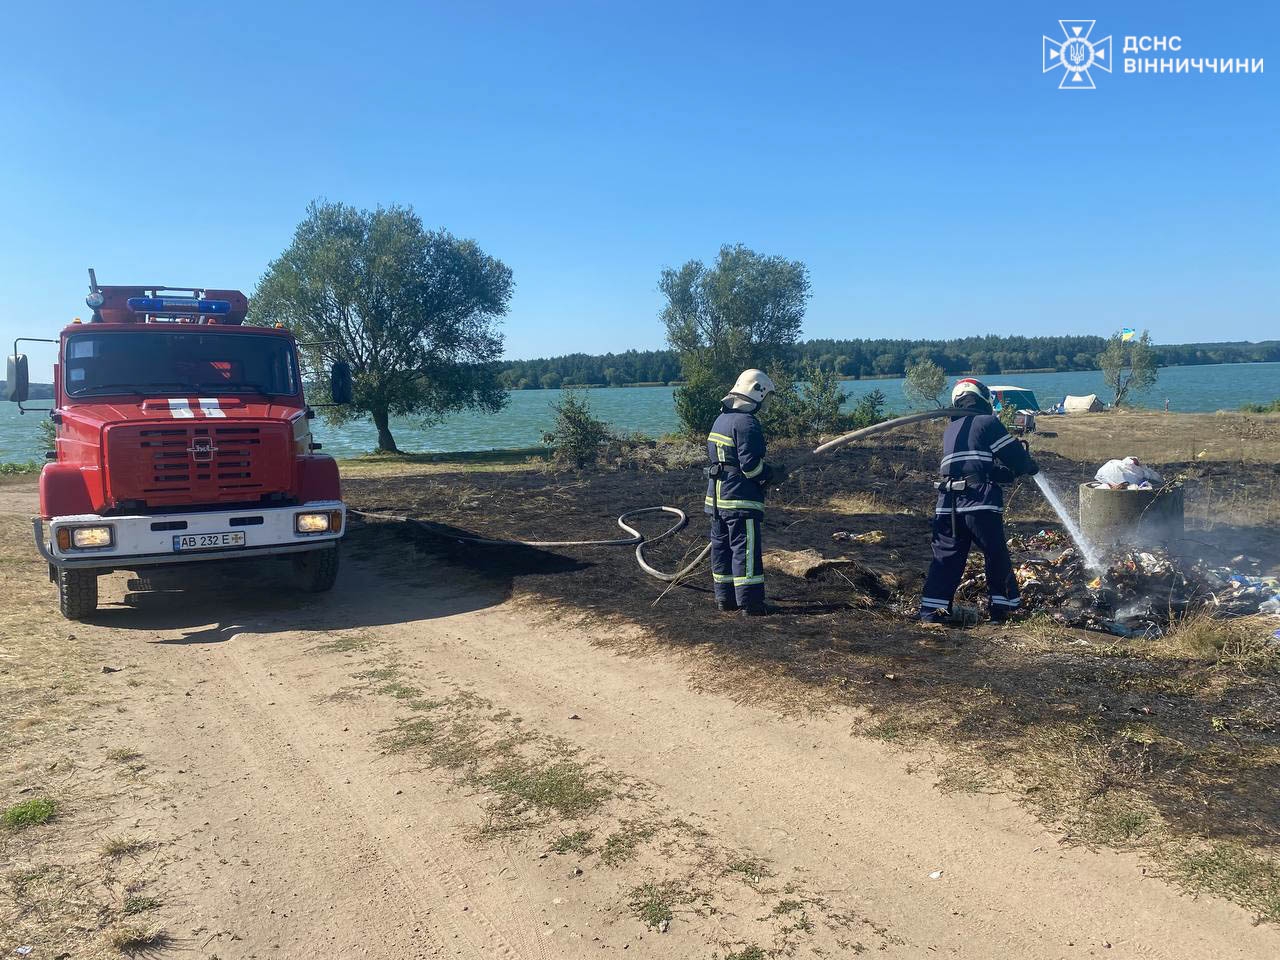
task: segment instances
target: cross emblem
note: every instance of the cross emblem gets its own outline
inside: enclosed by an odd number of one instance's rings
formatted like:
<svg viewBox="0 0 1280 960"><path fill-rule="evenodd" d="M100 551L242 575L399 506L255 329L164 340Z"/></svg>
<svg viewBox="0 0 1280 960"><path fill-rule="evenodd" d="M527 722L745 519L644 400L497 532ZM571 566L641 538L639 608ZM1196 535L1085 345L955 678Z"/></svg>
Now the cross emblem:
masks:
<svg viewBox="0 0 1280 960"><path fill-rule="evenodd" d="M1046 35L1042 36L1042 65L1044 74L1060 68L1064 71L1058 89L1096 89L1090 70L1095 67L1107 72L1112 72L1112 39L1110 35L1096 42L1089 39L1096 20L1059 20L1065 39L1056 40Z"/></svg>

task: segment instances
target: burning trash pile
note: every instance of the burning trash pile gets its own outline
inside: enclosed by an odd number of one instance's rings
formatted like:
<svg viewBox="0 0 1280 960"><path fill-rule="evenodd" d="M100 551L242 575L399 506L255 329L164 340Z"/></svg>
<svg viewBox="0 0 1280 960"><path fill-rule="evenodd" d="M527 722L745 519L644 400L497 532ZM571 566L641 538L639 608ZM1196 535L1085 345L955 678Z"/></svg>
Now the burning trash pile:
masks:
<svg viewBox="0 0 1280 960"><path fill-rule="evenodd" d="M1059 531L1043 530L1032 536L1013 536L1009 541L1025 611L1046 615L1067 626L1100 631L1126 637L1154 637L1162 635L1173 622L1193 612L1208 611L1214 616L1234 617L1258 614L1280 614L1280 579L1242 574L1228 568L1175 558L1162 548L1141 549L1125 548L1112 553L1102 574L1090 570L1068 537ZM972 604L987 595L981 555L974 555L957 593L957 600Z"/></svg>

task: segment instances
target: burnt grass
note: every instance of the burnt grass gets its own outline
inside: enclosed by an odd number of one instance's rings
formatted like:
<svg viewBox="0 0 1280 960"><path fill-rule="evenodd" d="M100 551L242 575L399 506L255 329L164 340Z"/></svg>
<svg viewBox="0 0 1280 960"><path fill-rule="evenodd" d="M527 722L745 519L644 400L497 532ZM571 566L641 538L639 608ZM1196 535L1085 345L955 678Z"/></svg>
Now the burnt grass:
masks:
<svg viewBox="0 0 1280 960"><path fill-rule="evenodd" d="M1001 627L926 629L909 622L927 566L936 439L924 434L816 459L803 450L774 451L792 467L789 479L772 497L763 526L766 550L805 550L856 561L801 579L767 567L769 597L780 613L750 622L715 612L706 566L673 590L641 573L629 548L511 549L462 545L448 531L485 537L548 540L621 536L614 519L626 509L667 503L688 511L690 527L645 554L659 569L676 570L705 544L700 464L665 467L621 461L592 471L556 471L544 466L503 473L465 472L349 479L344 492L355 509L426 518L441 526L429 530L353 517L350 534L356 554L374 555L390 537L411 545L422 565L399 575L431 582L455 572L558 615L575 610L603 623L636 625L618 643L639 654L648 643L685 653L697 686L791 710L821 710L836 704L859 708L859 731L905 747L940 746L991 771L974 782L995 782L1019 795L1074 842L1142 846L1172 838L1242 845L1269 856L1280 848L1280 657L1183 656L1136 641L1073 630L1040 618ZM1161 464L1187 477L1189 505L1204 485L1274 490L1275 464ZM1203 538L1204 554L1221 563L1244 549L1280 562L1280 532L1275 523L1235 526L1219 522ZM1033 484L1026 480L1008 490L1007 533L1029 535L1057 523ZM1045 454L1042 465L1066 498L1097 466ZM833 542L838 531L885 534L880 543ZM660 515L636 524L652 536L668 525Z"/></svg>

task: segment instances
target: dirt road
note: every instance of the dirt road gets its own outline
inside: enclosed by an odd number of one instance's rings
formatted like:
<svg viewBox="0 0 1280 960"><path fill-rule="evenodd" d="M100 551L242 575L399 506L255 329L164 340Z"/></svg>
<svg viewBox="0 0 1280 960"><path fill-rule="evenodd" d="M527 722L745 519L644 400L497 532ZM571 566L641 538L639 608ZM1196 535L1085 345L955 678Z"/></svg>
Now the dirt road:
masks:
<svg viewBox="0 0 1280 960"><path fill-rule="evenodd" d="M691 658L660 650L622 654L609 629L521 599L392 543L375 562L366 543L348 552L338 589L319 599L292 595L270 567L213 577L187 592L148 594L124 606L125 576L104 579L104 610L92 626L57 621L52 590L19 539L4 552L3 576L14 605L3 624L4 679L17 691L8 708L50 723L8 723L1 800L8 805L29 790L61 793L63 815L2 842L11 880L60 869L81 876L93 905L76 924L45 923L19 893L0 918L0 952L35 942L33 957L116 955L110 939L136 921L151 933L150 956L468 958L855 956L1260 958L1280 953L1280 934L1224 901L1191 899L1147 873L1137 857L1065 846L1005 795L943 793L923 759L850 734L855 717L842 709L799 718L699 688ZM31 490L12 486L0 490L5 538L20 534ZM57 670L74 675L59 703L34 695ZM138 838L125 856L106 853L105 839Z"/></svg>

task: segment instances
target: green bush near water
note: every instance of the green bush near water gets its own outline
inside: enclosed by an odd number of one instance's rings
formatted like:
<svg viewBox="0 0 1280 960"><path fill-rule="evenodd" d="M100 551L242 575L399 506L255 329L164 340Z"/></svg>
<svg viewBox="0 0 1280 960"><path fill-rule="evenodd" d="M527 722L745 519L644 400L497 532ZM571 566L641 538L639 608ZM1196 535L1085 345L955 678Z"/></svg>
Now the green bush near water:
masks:
<svg viewBox="0 0 1280 960"><path fill-rule="evenodd" d="M1268 404L1254 403L1244 405L1240 408L1242 412L1259 414L1272 413L1280 413L1280 399L1277 399Z"/></svg>
<svg viewBox="0 0 1280 960"><path fill-rule="evenodd" d="M599 456L601 445L612 437L610 426L592 415L591 407L584 394L574 389L565 393L559 403L551 405L557 417L554 428L543 435L543 442L552 448L556 462L581 468L595 464Z"/></svg>
<svg viewBox="0 0 1280 960"><path fill-rule="evenodd" d="M28 461L26 462L12 462L0 463L0 476L8 476L29 475L38 474L43 464L35 461Z"/></svg>
<svg viewBox="0 0 1280 960"><path fill-rule="evenodd" d="M761 418L768 437L807 440L835 433L841 433L878 423L884 419L883 410L886 399L878 389L858 399L850 411L841 409L850 398L842 392L838 378L834 373L809 365L801 369L801 383L793 382L783 369L777 367L770 372L778 388Z"/></svg>

